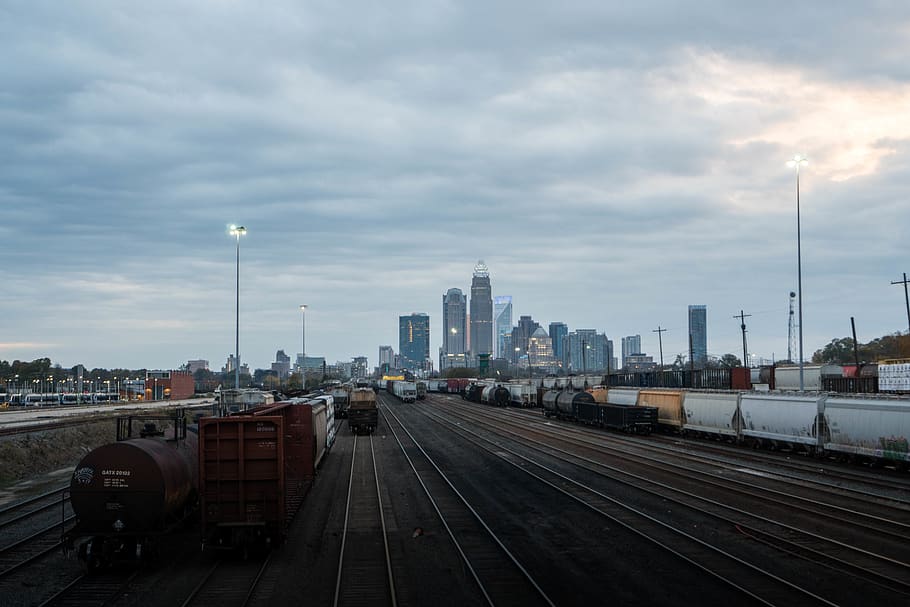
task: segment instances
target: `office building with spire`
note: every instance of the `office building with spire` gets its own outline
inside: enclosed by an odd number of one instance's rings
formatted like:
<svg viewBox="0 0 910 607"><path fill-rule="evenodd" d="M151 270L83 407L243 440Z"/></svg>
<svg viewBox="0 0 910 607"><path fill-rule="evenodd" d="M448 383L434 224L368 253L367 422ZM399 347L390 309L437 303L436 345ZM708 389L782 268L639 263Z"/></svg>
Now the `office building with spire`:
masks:
<svg viewBox="0 0 910 607"><path fill-rule="evenodd" d="M491 357L493 353L493 306L491 286L488 267L480 260L475 267L471 287L470 310L470 356L476 365L482 357Z"/></svg>

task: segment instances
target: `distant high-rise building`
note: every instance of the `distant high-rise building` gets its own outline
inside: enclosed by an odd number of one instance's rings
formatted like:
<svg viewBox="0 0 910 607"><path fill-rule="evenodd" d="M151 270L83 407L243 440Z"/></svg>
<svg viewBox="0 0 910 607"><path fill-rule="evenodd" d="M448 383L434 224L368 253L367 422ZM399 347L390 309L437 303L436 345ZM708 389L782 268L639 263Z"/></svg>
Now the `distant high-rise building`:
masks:
<svg viewBox="0 0 910 607"><path fill-rule="evenodd" d="M566 349L565 353L568 369L574 373L591 373L606 370L607 350L608 340L604 334L597 333L596 329L579 329L568 334L564 342Z"/></svg>
<svg viewBox="0 0 910 607"><path fill-rule="evenodd" d="M626 368L626 359L631 356L641 353L641 335L633 335L633 336L622 337L621 347L622 353L622 367Z"/></svg>
<svg viewBox="0 0 910 607"><path fill-rule="evenodd" d="M394 362L395 356L394 349L389 345L380 345L379 350L378 361L380 373L384 373L388 370L394 368Z"/></svg>
<svg viewBox="0 0 910 607"><path fill-rule="evenodd" d="M287 355L283 350L278 350L276 354L276 359L271 365L271 370L276 373L277 377L280 379L286 378L290 372L290 366L291 357Z"/></svg>
<svg viewBox="0 0 910 607"><path fill-rule="evenodd" d="M533 321L532 317L528 315L522 315L519 319L517 326L512 329L511 346L512 351L509 358L513 363L517 363L519 358L526 355L529 345L529 339L540 326L537 322Z"/></svg>
<svg viewBox="0 0 910 607"><path fill-rule="evenodd" d="M493 355L493 309L492 294L488 268L481 259L475 267L471 287L470 314L470 349L471 357L476 361L483 355Z"/></svg>
<svg viewBox="0 0 910 607"><path fill-rule="evenodd" d="M693 364L697 366L704 366L707 361L707 336L706 305L688 305L688 318L689 334L691 341L691 355Z"/></svg>
<svg viewBox="0 0 910 607"><path fill-rule="evenodd" d="M209 360L198 359L196 360L189 360L187 364L187 370L190 374L194 374L198 370L209 370Z"/></svg>
<svg viewBox="0 0 910 607"><path fill-rule="evenodd" d="M422 313L413 313L408 316L399 316L399 352L402 360L402 364L405 368L413 370L425 370L429 355L429 338L430 334L429 315Z"/></svg>
<svg viewBox="0 0 910 607"><path fill-rule="evenodd" d="M542 327L538 327L532 334L529 340L529 348L528 352L529 360L529 364L535 369L540 369L546 372L555 371L557 366L556 361L553 355L553 350L551 338Z"/></svg>
<svg viewBox="0 0 910 607"><path fill-rule="evenodd" d="M566 324L562 322L552 322L549 326L549 336L551 339L554 352L553 351L554 358L562 364L564 359L563 340L568 333L568 328Z"/></svg>
<svg viewBox="0 0 910 607"><path fill-rule="evenodd" d="M451 288L443 296L443 331L442 340L443 344L440 354L440 370L454 366L465 367L465 362L467 331L467 298L459 288Z"/></svg>
<svg viewBox="0 0 910 607"><path fill-rule="evenodd" d="M352 358L352 363L350 377L354 379L367 377L368 373L368 359L364 356Z"/></svg>
<svg viewBox="0 0 910 607"><path fill-rule="evenodd" d="M503 340L505 336L511 334L512 326L512 296L496 296L493 303L494 307L494 358L508 358L508 354L503 350Z"/></svg>
<svg viewBox="0 0 910 607"><path fill-rule="evenodd" d="M301 353L297 353L296 365L298 369L303 369L308 374L316 372L322 372L322 371L326 364L325 357L319 356L312 356L308 355L304 357Z"/></svg>

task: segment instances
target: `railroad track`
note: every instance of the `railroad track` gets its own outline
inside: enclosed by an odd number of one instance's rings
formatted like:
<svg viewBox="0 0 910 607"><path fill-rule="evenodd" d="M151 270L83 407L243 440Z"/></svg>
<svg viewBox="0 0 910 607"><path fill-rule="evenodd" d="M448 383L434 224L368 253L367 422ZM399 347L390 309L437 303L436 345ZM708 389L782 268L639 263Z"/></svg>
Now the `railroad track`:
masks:
<svg viewBox="0 0 910 607"><path fill-rule="evenodd" d="M243 607L251 603L259 583L270 562L271 555L260 561L223 558L218 559L202 578L182 604L182 607L198 606Z"/></svg>
<svg viewBox="0 0 910 607"><path fill-rule="evenodd" d="M871 497L886 497L910 503L910 477L897 471L882 470L872 475L868 469L861 473L856 471L856 466L845 465L831 458L817 458L802 452L752 449L742 445L735 445L717 440L687 436L655 433L647 437L627 437L628 441L653 450L663 450L684 455L694 448L704 457L708 453L718 454L717 461L733 464L744 459L757 463L761 462L773 468L775 475L803 479L808 483L840 489ZM879 488L886 494L846 488L836 483L847 480ZM509 409L514 415L543 422L545 418L538 412L533 412L523 409ZM828 481L817 478L820 473L832 477ZM605 430L592 430L596 432L611 434ZM806 479L806 475L815 475L814 479ZM441 401L453 404L453 399ZM904 494L906 498L901 498L898 494Z"/></svg>
<svg viewBox="0 0 910 607"><path fill-rule="evenodd" d="M3 530L11 525L19 523L40 513L56 508L63 508L69 503L68 484L66 485L9 505L0 509L0 530Z"/></svg>
<svg viewBox="0 0 910 607"><path fill-rule="evenodd" d="M650 485L655 487L654 496L710 514L718 521L735 528L744 535L772 547L903 594L910 597L910 565L899 558L883 554L879 545L888 542L899 551L903 548L910 526L910 512L901 508L880 507L875 514L767 489L755 491L749 483L712 473L637 455L633 458L621 450L605 449L596 444L575 444L591 451L594 457L604 452L609 453L611 461L622 465L604 465L602 461L585 458L567 450L549 446L546 451L558 459L569 462L576 458L611 473L611 479L628 478L639 488ZM667 473L673 481L673 485L656 482L651 477L630 473L629 468L640 467L645 459L649 468ZM709 499L704 493L683 490L678 487L680 480L724 494L724 502ZM864 545L854 545L838 538L834 526L850 529L855 541ZM797 517L800 512L804 515L799 526L782 522L785 516ZM746 499L747 509L730 504ZM819 532L807 531L812 525L820 528ZM778 518L770 518L776 505ZM755 514L758 507L767 514ZM818 527L826 521L828 526Z"/></svg>
<svg viewBox="0 0 910 607"><path fill-rule="evenodd" d="M380 414L398 444L454 545L488 605L555 605L538 583L477 511L460 492L394 412L388 407L383 407ZM409 453L420 452L421 458L412 458Z"/></svg>
<svg viewBox="0 0 910 607"><path fill-rule="evenodd" d="M394 579L380 486L372 435L362 440L355 434L353 444L352 461L347 495L344 524L336 580L333 605L347 607L352 605L397 606ZM368 449L362 447L358 451L358 443L368 441Z"/></svg>
<svg viewBox="0 0 910 607"><path fill-rule="evenodd" d="M850 507L860 501L870 509L882 512L884 517L904 515L910 517L910 485L905 489L902 482L889 483L848 472L843 476L837 471L806 466L800 468L801 474L787 473L791 468L783 458L765 458L753 451L735 448L725 452L731 457L716 457L702 453L702 443L680 443L681 439L667 439L674 443L670 446L664 441L653 442L655 437L644 438L619 434L586 426L547 420L534 416L527 419L531 427L537 427L548 434L606 449L615 446L614 455L626 458L634 457L636 461L661 461L669 465L686 462L703 467L702 473L709 473L727 483L732 481L731 476L748 476L750 487L760 483L767 492L792 495L794 491L822 491L833 501L844 505L824 504L852 516L869 517ZM504 421L526 416L514 415L497 409L488 414ZM458 410L478 414L479 408L468 404L454 405L465 408ZM859 484L880 487L889 491L875 492L860 488ZM659 459L655 454L665 454L665 458ZM819 474L824 474L826 479L818 479ZM855 485L845 485L848 480ZM681 471L686 467L678 466Z"/></svg>
<svg viewBox="0 0 910 607"><path fill-rule="evenodd" d="M879 532L898 539L910 534L910 503L849 487L843 487L827 483L816 483L811 479L778 474L773 468L746 469L742 460L735 462L720 462L691 453L660 449L652 450L633 440L631 449L629 437L589 430L573 425L550 423L528 426L509 420L508 416L497 416L501 423L513 425L525 434L530 431L539 437L564 441L599 452L604 452L635 465L647 464L705 484L761 499L764 504L775 503L827 519L844 522L871 532ZM466 415L478 415L478 411L468 408L462 413ZM827 501L822 501L809 495L819 495Z"/></svg>
<svg viewBox="0 0 910 607"><path fill-rule="evenodd" d="M40 604L39 607L103 607L113 604L116 600L124 595L139 572L125 573L110 572L88 575L83 575L75 579L68 585Z"/></svg>
<svg viewBox="0 0 910 607"><path fill-rule="evenodd" d="M0 579L6 578L30 564L63 547L63 534L67 524L75 518L69 505L67 487L54 490L7 507L0 511Z"/></svg>
<svg viewBox="0 0 910 607"><path fill-rule="evenodd" d="M856 466L843 465L829 458L815 458L804 453L789 451L768 451L748 448L740 445L725 444L714 440L655 434L650 437L650 443L659 443L662 448L696 447L700 452L711 452L717 454L721 460L740 458L745 455L748 459L773 466L777 473L782 474L782 470L791 470L795 479L800 474L826 474L841 481L846 480L859 482L872 487L878 487L891 493L896 491L907 492L907 503L910 504L910 476L896 471L878 471L872 473L868 468L861 473L855 470ZM836 486L831 481L813 480L818 485ZM869 495L881 495L875 493L865 492Z"/></svg>
<svg viewBox="0 0 910 607"><path fill-rule="evenodd" d="M772 604L789 604L802 601L823 604L836 604L802 587L799 583L788 581L785 576L759 566L723 547L715 545L675 527L672 523L622 503L586 484L595 482L594 476L607 476L613 481L625 483L632 489L650 492L662 502L693 509L699 513L705 510L704 497L691 493L687 495L689 503L670 493L680 491L639 475L631 475L616 467L605 466L603 462L585 459L567 452L546 447L547 463L524 454L528 449L515 449L465 427L466 415L471 415L470 411L459 409L458 424L422 408L420 412L465 437L479 447L498 455L520 470L564 493L614 521L641 532L652 541L665 544L672 552L736 587L745 594ZM703 512L708 516L729 525L756 541L763 541L780 551L782 542L791 547L793 554L805 555L814 549L808 559L874 582L901 594L906 592L905 563L887 563L880 558L868 569L846 561L838 561L810 544L825 543L825 538L814 536L811 541L792 542L729 518L724 518L715 512ZM762 588L761 596L752 595L749 588ZM892 566L888 573L879 573L888 564ZM701 505L693 505L691 500L702 500ZM764 579L759 585L755 581L757 575ZM836 543L826 542L828 550ZM838 550L851 548L839 544ZM875 559L879 555L865 555ZM580 474L579 467L587 471Z"/></svg>

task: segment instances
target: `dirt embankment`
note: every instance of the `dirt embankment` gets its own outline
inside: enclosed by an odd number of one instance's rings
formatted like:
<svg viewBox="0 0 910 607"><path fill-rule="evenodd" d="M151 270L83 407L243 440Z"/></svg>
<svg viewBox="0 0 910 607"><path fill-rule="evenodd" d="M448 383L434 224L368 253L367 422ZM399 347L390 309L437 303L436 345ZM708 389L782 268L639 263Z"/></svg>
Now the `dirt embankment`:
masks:
<svg viewBox="0 0 910 607"><path fill-rule="evenodd" d="M101 421L74 427L32 432L3 438L0 442L0 461L4 462L0 470L0 489L10 483L47 473L65 466L75 466L82 457L97 446L116 440L116 424L112 421Z"/></svg>

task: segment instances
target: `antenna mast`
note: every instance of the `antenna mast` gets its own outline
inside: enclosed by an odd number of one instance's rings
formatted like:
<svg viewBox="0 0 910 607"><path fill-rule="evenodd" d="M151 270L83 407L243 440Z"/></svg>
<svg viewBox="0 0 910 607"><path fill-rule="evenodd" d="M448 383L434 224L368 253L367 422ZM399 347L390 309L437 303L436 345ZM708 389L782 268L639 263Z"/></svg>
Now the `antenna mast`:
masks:
<svg viewBox="0 0 910 607"><path fill-rule="evenodd" d="M796 340L797 338L797 325L796 325L794 309L796 293L791 291L790 293L789 306L788 344L788 361L793 364L793 353L797 348Z"/></svg>

